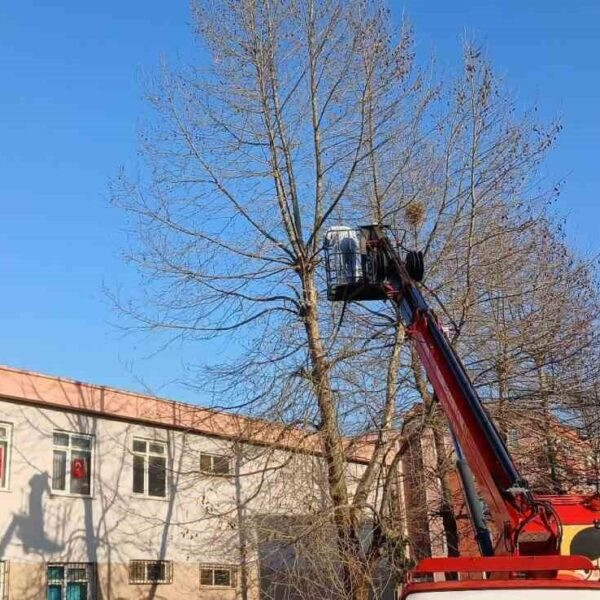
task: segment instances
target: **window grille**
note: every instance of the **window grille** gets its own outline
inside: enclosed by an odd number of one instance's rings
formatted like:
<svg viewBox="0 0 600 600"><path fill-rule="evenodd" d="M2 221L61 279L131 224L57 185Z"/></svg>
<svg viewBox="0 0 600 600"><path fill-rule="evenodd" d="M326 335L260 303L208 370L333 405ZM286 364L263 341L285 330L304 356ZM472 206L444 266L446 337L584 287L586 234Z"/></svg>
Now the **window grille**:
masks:
<svg viewBox="0 0 600 600"><path fill-rule="evenodd" d="M235 567L224 565L200 565L200 585L203 587L213 587L230 588L235 587L237 570Z"/></svg>
<svg viewBox="0 0 600 600"><path fill-rule="evenodd" d="M172 583L172 561L158 560L160 561L144 560L132 560L129 564L129 582L132 584L168 584Z"/></svg>
<svg viewBox="0 0 600 600"><path fill-rule="evenodd" d="M133 461L133 478L132 489L135 494L157 497L166 497L166 467L167 445L162 442L146 440L134 438L132 445Z"/></svg>
<svg viewBox="0 0 600 600"><path fill-rule="evenodd" d="M0 560L0 600L7 600L8 596L8 562Z"/></svg>
<svg viewBox="0 0 600 600"><path fill-rule="evenodd" d="M94 563L52 563L47 565L47 600L94 600L96 597L95 582L96 578L96 571Z"/></svg>
<svg viewBox="0 0 600 600"><path fill-rule="evenodd" d="M88 435L54 431L53 436L53 456L52 479L52 491L83 495L91 495L91 488L93 437Z"/></svg>
<svg viewBox="0 0 600 600"><path fill-rule="evenodd" d="M202 473L214 475L231 475L232 471L231 466L231 461L228 456L205 453L201 453L200 458L200 469Z"/></svg>

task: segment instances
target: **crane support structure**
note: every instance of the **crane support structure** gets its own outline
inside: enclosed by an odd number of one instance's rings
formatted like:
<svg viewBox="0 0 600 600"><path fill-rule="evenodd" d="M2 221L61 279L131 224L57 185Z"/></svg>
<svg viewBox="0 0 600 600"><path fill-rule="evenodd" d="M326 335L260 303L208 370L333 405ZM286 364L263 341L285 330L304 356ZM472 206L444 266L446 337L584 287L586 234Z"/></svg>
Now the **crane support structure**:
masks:
<svg viewBox="0 0 600 600"><path fill-rule="evenodd" d="M494 545L494 554L533 556L569 554L561 545L563 524L600 526L600 503L580 496L535 496L521 476L500 433L485 408L465 368L432 309L428 305L417 284L423 276L423 256L413 251L403 260L382 226L370 225L354 230L343 227L333 228L325 237L327 263L328 298L335 301L363 301L388 299L397 305L401 319L419 356L431 385L447 418L450 428L475 478L479 492L485 501L498 535ZM481 534L481 522L473 524ZM481 554L490 554L489 549Z"/></svg>

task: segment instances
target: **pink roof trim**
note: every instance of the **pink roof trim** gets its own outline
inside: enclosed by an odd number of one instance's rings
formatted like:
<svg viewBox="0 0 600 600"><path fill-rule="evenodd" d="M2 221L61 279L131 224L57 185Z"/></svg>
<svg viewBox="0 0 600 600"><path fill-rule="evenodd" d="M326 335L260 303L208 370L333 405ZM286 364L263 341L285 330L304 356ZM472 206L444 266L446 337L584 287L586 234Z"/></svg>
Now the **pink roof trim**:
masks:
<svg viewBox="0 0 600 600"><path fill-rule="evenodd" d="M204 408L198 406L117 389L0 365L0 397L11 400L50 408L87 413L111 418L188 431L192 433L207 435L314 454L322 455L321 440L315 433L296 427L287 427L267 421ZM373 444L361 444L358 448L356 440L347 443L352 446L348 459L353 462L368 462Z"/></svg>

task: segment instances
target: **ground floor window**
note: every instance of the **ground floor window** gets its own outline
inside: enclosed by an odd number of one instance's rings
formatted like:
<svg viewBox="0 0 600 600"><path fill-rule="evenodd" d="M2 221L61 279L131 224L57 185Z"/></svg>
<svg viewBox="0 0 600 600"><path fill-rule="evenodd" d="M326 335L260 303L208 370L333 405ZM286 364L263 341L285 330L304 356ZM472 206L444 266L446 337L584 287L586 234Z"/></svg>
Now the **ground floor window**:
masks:
<svg viewBox="0 0 600 600"><path fill-rule="evenodd" d="M6 561L0 561L0 600L6 600L8 593L8 570Z"/></svg>
<svg viewBox="0 0 600 600"><path fill-rule="evenodd" d="M133 584L167 584L172 582L172 562L163 560L154 561L150 560L132 560L129 564L129 581Z"/></svg>
<svg viewBox="0 0 600 600"><path fill-rule="evenodd" d="M235 587L235 578L236 570L234 567L222 565L202 565L200 568L200 583L202 587Z"/></svg>
<svg viewBox="0 0 600 600"><path fill-rule="evenodd" d="M94 580L94 571L92 563L55 563L47 565L47 600L94 600L93 586Z"/></svg>

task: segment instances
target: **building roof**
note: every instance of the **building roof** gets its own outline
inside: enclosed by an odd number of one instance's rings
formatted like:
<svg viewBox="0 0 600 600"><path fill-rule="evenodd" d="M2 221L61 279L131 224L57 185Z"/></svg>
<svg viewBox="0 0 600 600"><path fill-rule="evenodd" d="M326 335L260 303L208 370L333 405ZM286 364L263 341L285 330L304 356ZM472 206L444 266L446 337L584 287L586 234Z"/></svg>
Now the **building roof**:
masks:
<svg viewBox="0 0 600 600"><path fill-rule="evenodd" d="M173 429L260 445L271 446L291 451L322 455L322 444L320 436L313 431L231 413L209 409L195 405L50 375L0 365L0 398L46 408L82 413L108 418ZM348 440L348 461L367 463L372 451L372 444Z"/></svg>

